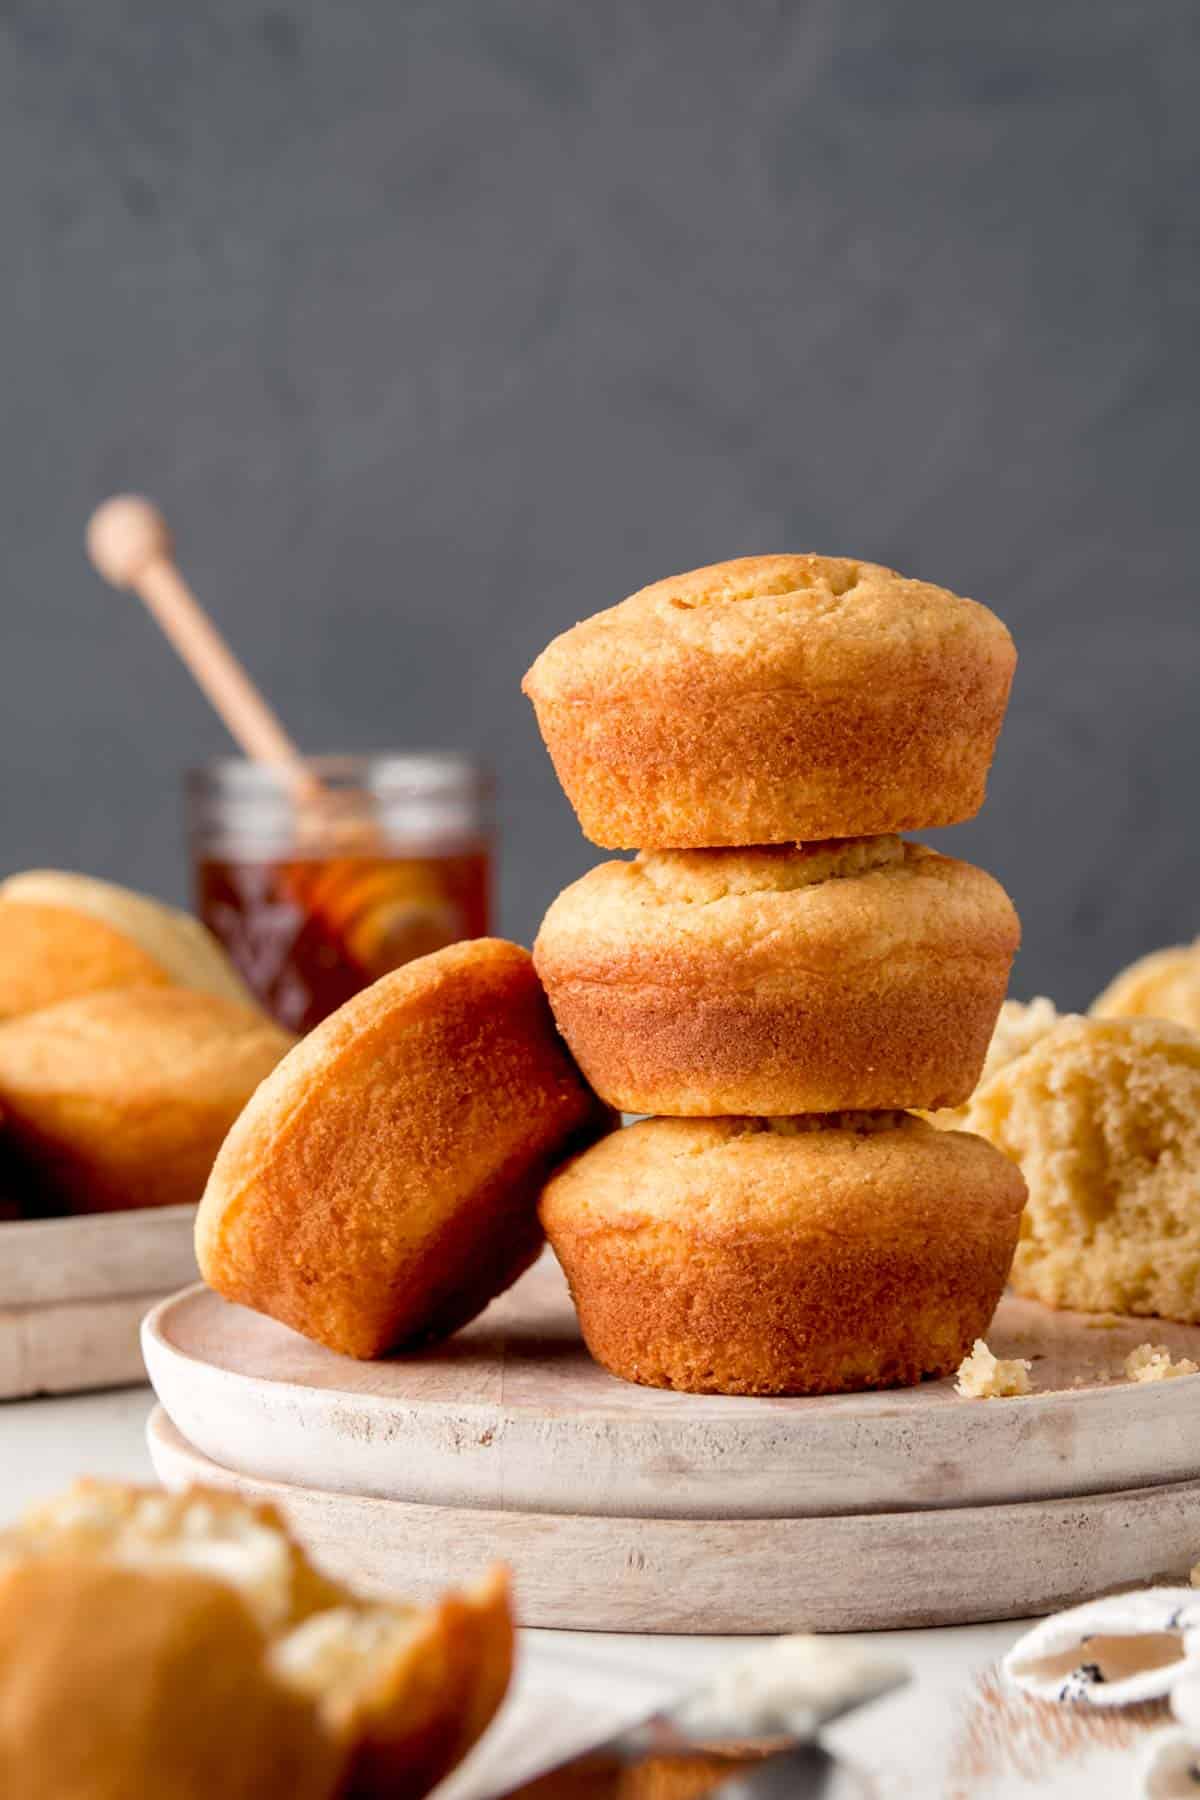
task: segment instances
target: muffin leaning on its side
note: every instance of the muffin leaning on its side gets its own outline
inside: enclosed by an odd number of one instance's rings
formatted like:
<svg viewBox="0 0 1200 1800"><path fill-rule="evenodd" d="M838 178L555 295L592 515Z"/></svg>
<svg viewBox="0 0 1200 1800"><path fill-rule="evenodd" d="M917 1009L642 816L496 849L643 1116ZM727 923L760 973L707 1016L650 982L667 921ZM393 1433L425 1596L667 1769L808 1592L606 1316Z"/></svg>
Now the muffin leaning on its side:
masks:
<svg viewBox="0 0 1200 1800"><path fill-rule="evenodd" d="M576 1157L547 1184L540 1207L545 1230L567 1276L589 1350L613 1374L648 1385L733 1394L825 1393L910 1384L951 1373L991 1320L1011 1263L1026 1188L1017 1168L978 1138L939 1131L909 1114L872 1113L789 1119L646 1119Z"/></svg>
<svg viewBox="0 0 1200 1800"><path fill-rule="evenodd" d="M824 840L954 824L978 812L1017 657L1009 632L985 606L876 565L816 554L745 557L661 581L560 635L537 659L523 681L560 781L587 837L607 848L690 848Z"/></svg>
<svg viewBox="0 0 1200 1800"><path fill-rule="evenodd" d="M588 1141L612 1122L567 1056L527 951L501 940L480 939L454 945L389 974L346 1004L301 1042L256 1094L220 1151L197 1220L196 1247L201 1274L224 1297L268 1314L337 1351L365 1359L460 1328L523 1272L539 1251L536 1196L552 1164L575 1143Z"/></svg>
<svg viewBox="0 0 1200 1800"><path fill-rule="evenodd" d="M0 1023L0 1102L12 1144L39 1187L74 1211L93 1212L197 1203L226 1132L256 1088L295 1041L257 1010L224 998L168 985L98 991Z"/></svg>
<svg viewBox="0 0 1200 1800"><path fill-rule="evenodd" d="M1030 1192L1011 1277L1016 1291L1055 1307L1157 1316L1200 1324L1200 1036L1182 1026L1146 1019L1089 1019L1067 1016L1033 1048L983 1083L969 1104L966 1123L1020 1165Z"/></svg>
<svg viewBox="0 0 1200 1800"><path fill-rule="evenodd" d="M630 1113L681 1116L772 1115L944 1105L967 1098L978 1077L1020 935L1016 913L1000 885L979 869L891 836L823 844L731 850L643 853L635 861L602 864L566 890L551 906L534 948L535 963L562 1031L587 1078L608 1103Z"/></svg>

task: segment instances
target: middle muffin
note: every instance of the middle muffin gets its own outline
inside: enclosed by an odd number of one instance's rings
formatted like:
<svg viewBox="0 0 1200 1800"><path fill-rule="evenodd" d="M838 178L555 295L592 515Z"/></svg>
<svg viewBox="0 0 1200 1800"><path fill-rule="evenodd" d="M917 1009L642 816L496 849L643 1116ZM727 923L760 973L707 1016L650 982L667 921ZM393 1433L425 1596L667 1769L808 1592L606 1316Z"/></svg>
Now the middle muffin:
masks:
<svg viewBox="0 0 1200 1800"><path fill-rule="evenodd" d="M674 1116L763 1115L953 1106L968 1098L978 1080L1019 940L1018 916L1002 887L984 871L893 835L791 846L652 852L600 865L560 894L545 917L533 954L559 1026L588 1080L606 1102L627 1112Z"/></svg>

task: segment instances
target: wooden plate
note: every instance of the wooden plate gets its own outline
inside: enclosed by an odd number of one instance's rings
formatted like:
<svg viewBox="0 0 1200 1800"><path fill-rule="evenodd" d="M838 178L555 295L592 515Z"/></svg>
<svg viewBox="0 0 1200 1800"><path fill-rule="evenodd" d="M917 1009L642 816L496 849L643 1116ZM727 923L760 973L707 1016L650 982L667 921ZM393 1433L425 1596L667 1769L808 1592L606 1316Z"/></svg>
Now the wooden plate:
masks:
<svg viewBox="0 0 1200 1800"><path fill-rule="evenodd" d="M145 1374L139 1342L139 1327L148 1307L196 1273L192 1242L195 1207L179 1207L0 1223L0 1399L143 1382Z"/></svg>
<svg viewBox="0 0 1200 1800"><path fill-rule="evenodd" d="M701 1397L637 1387L611 1378L587 1357L558 1266L549 1255L461 1335L434 1350L367 1365L338 1356L197 1286L155 1308L142 1329L145 1359L161 1402L187 1442L219 1464L247 1476L420 1505L667 1519L773 1519L975 1506L1109 1491L1188 1479L1200 1474L1200 1376L1139 1387L1121 1373L1127 1351L1149 1338L1200 1362L1200 1328L1061 1313L1010 1297L1003 1300L988 1340L999 1354L1032 1357L1036 1395L1015 1401L964 1402L948 1380L901 1391L789 1400Z"/></svg>
<svg viewBox="0 0 1200 1800"><path fill-rule="evenodd" d="M327 1570L368 1592L428 1598L500 1559L513 1570L520 1619L524 1625L631 1632L720 1633L859 1630L952 1624L1024 1616L1074 1604L1106 1590L1151 1582L1183 1583L1200 1547L1200 1481L1064 1500L920 1512L777 1519L682 1520L432 1506L348 1495L247 1477L206 1458L186 1442L159 1407L147 1432L154 1467L168 1488L195 1482L230 1488L278 1506Z"/></svg>

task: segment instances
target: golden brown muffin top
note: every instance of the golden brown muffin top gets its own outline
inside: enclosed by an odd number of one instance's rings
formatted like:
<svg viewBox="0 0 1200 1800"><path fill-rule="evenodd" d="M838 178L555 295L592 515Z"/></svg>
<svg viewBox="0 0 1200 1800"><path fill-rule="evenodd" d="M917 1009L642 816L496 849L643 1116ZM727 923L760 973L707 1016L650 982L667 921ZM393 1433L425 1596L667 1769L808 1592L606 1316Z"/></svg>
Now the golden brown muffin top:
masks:
<svg viewBox="0 0 1200 1800"><path fill-rule="evenodd" d="M0 1016L33 1010L89 991L144 983L177 985L252 1005L255 999L216 938L198 919L129 888L72 872L31 869L0 881Z"/></svg>
<svg viewBox="0 0 1200 1800"><path fill-rule="evenodd" d="M985 606L873 563L810 554L743 557L659 581L560 635L543 651L525 677L523 689L532 699L622 699L629 681L661 683L717 662L732 692L760 689L764 683L833 688L875 677L885 667L893 681L930 679L945 656L967 655L1012 666L1016 656L1008 630Z"/></svg>
<svg viewBox="0 0 1200 1800"><path fill-rule="evenodd" d="M602 863L564 891L550 907L534 949L539 968L562 979L653 980L668 966L680 969L699 960L711 965L719 950L723 984L790 979L804 965L827 966L834 950L841 968L908 955L1011 955L1019 941L1019 921L1003 887L984 871L892 835L805 845L641 853L633 860Z"/></svg>
<svg viewBox="0 0 1200 1800"><path fill-rule="evenodd" d="M841 1230L849 1216L869 1229L890 1230L892 1207L935 1214L948 1195L970 1194L972 1206L1018 1213L1025 1200L1024 1182L1015 1167L979 1138L936 1129L910 1113L811 1114L794 1118L647 1119L616 1133L575 1158L550 1183L543 1197L543 1217L552 1231L554 1222L568 1217L573 1231L635 1229L646 1224L673 1224L700 1238L734 1228L739 1234L782 1229Z"/></svg>
<svg viewBox="0 0 1200 1800"><path fill-rule="evenodd" d="M30 1014L85 993L135 985L167 985L169 978L160 964L136 943L101 920L86 918L68 909L36 903L6 901L0 891L0 1020Z"/></svg>

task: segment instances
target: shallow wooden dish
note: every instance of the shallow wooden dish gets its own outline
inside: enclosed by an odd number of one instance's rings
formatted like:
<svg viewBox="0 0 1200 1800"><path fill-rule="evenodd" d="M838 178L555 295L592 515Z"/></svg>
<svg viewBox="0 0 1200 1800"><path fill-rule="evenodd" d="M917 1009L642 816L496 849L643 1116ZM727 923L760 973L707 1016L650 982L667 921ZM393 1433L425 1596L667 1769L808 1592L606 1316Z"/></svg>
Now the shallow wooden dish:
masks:
<svg viewBox="0 0 1200 1800"><path fill-rule="evenodd" d="M1149 1338L1200 1361L1200 1328L1052 1313L1032 1303L1004 1300L989 1339L999 1352L1033 1357L1037 1394L1018 1401L964 1402L946 1381L897 1392L792 1400L698 1397L635 1387L612 1379L588 1359L558 1267L548 1255L464 1333L434 1350L366 1365L337 1356L196 1286L156 1307L143 1326L146 1361L162 1404L149 1429L154 1465L168 1486L202 1479L276 1501L330 1569L376 1591L430 1592L499 1557L513 1566L524 1623L585 1629L694 1632L863 1629L953 1623L1034 1613L1138 1582L1185 1579L1200 1550L1200 1376L1136 1387L1120 1372L1128 1349Z"/></svg>
<svg viewBox="0 0 1200 1800"><path fill-rule="evenodd" d="M195 1207L179 1207L0 1223L0 1400L139 1383L146 1378L139 1342L139 1325L149 1306L196 1274L192 1240Z"/></svg>
<svg viewBox="0 0 1200 1800"><path fill-rule="evenodd" d="M688 1395L632 1386L608 1375L587 1356L558 1265L549 1255L454 1340L422 1353L366 1364L331 1354L271 1320L225 1302L199 1285L158 1306L144 1323L146 1365L164 1407L188 1443L223 1466L263 1479L410 1503L666 1519L776 1518L971 1506L1103 1492L1200 1476L1200 1376L1138 1387L1123 1377L1127 1351L1150 1338L1200 1362L1200 1329L1150 1320L1104 1321L1006 1297L988 1337L998 1354L1031 1357L1036 1395L1016 1401L964 1402L948 1380L908 1389L820 1398L769 1400Z"/></svg>
<svg viewBox="0 0 1200 1800"><path fill-rule="evenodd" d="M499 1559L513 1571L520 1621L528 1626L631 1632L750 1634L760 1632L865 1630L954 1624L1042 1613L1133 1584L1185 1582L1200 1541L1200 1480L1070 1499L981 1507L783 1519L620 1519L608 1516L427 1505L357 1496L247 1477L206 1458L188 1444L159 1406L147 1426L150 1453L159 1478L172 1489L199 1481L277 1504L326 1570L367 1592L428 1597Z"/></svg>

